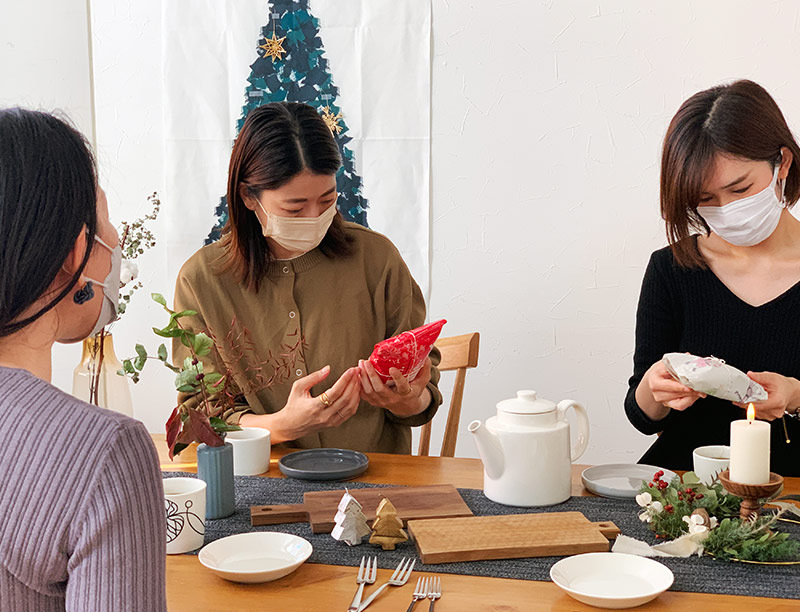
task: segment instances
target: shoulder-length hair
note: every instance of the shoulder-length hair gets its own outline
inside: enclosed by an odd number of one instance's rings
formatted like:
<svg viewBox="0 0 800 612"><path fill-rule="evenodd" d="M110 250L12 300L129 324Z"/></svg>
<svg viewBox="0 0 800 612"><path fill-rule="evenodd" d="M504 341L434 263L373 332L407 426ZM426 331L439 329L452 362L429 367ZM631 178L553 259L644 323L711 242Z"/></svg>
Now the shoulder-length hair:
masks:
<svg viewBox="0 0 800 612"><path fill-rule="evenodd" d="M97 180L94 158L86 139L66 121L44 112L14 108L0 109L0 259L0 338L13 334L40 318L69 294L78 282L88 261L97 227ZM82 230L87 232L87 247L78 270L62 287L53 287L56 278ZM48 298L34 313L29 310L49 292Z"/></svg>
<svg viewBox="0 0 800 612"><path fill-rule="evenodd" d="M786 206L793 206L800 197L800 151L781 111L774 100L764 88L750 80L740 80L730 84L713 87L695 94L682 104L669 125L663 145L660 185L660 203L662 216L666 222L667 236L677 263L684 267L707 267L694 240L685 240L692 234L700 232L707 234L711 231L697 211L703 184L712 168L714 157L720 153L758 161L765 161L775 166L781 161L780 149L785 146L792 152L793 160L785 184Z"/></svg>
<svg viewBox="0 0 800 612"><path fill-rule="evenodd" d="M304 170L321 175L335 175L341 166L341 158L338 147L330 130L318 112L311 106L299 103L278 102L260 106L249 113L234 144L230 160L227 187L228 221L223 231L222 243L224 251L221 273L236 273L244 285L255 292L268 271L271 255L259 222L253 211L247 208L241 195L243 190L254 198L258 198L262 191L280 188ZM328 257L350 254L351 247L341 216L337 213L319 248Z"/></svg>

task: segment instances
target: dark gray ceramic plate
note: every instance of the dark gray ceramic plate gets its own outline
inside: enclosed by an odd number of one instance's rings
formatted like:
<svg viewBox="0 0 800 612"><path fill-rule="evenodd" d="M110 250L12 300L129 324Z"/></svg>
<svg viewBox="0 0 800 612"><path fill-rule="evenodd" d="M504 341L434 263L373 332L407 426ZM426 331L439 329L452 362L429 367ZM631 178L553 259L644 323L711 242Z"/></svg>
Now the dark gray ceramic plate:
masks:
<svg viewBox="0 0 800 612"><path fill-rule="evenodd" d="M353 478L365 472L368 467L369 459L362 453L352 450L329 448L321 448L298 451L286 455L279 460L279 469L287 476L294 478L308 480L344 480Z"/></svg>
<svg viewBox="0 0 800 612"><path fill-rule="evenodd" d="M641 464L608 464L589 467L582 472L582 482L586 489L600 496L616 498L634 498L639 492L642 482L651 480L655 472L663 468ZM675 477L675 473L664 469L665 474L661 479L670 482Z"/></svg>

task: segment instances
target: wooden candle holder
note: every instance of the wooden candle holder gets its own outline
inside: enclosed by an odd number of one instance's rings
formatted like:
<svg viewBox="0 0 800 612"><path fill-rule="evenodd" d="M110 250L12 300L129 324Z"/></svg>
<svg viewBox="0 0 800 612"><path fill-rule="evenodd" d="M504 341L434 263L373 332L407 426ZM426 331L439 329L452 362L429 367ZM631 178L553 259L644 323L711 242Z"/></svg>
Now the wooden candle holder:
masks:
<svg viewBox="0 0 800 612"><path fill-rule="evenodd" d="M784 481L783 477L775 473L769 472L770 479L768 483L757 485L740 483L730 480L729 470L725 470L719 474L719 479L724 488L729 492L742 498L742 502L740 508L740 518L743 520L749 520L754 514L757 518L761 512L761 505L760 500L769 498L781 489Z"/></svg>

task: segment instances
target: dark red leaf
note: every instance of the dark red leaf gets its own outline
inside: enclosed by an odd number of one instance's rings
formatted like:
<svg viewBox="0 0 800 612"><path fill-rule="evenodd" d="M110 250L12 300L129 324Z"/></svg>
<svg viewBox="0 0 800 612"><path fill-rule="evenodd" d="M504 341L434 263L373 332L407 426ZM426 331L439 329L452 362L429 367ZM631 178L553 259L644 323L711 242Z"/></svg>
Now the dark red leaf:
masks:
<svg viewBox="0 0 800 612"><path fill-rule="evenodd" d="M169 451L170 460L173 458L174 447L181 429L182 424L178 407L176 407L173 411L166 423L166 441Z"/></svg>
<svg viewBox="0 0 800 612"><path fill-rule="evenodd" d="M193 431L195 440L200 443L204 443L211 447L224 446L224 442L216 433L211 425L208 417L200 411L193 409L188 409L189 419L187 423Z"/></svg>

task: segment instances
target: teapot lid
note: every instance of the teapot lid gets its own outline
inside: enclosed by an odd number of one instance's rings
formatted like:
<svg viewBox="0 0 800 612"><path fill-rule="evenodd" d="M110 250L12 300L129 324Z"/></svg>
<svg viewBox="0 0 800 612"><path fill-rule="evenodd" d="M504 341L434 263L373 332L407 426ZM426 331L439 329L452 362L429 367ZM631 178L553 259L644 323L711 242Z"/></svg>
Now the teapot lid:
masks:
<svg viewBox="0 0 800 612"><path fill-rule="evenodd" d="M537 398L535 390L519 390L516 398L504 400L497 404L498 412L518 414L543 414L556 410L556 404L547 400Z"/></svg>

